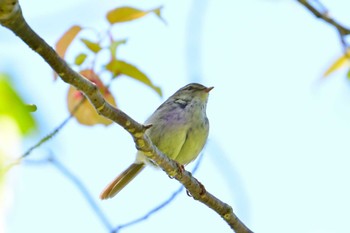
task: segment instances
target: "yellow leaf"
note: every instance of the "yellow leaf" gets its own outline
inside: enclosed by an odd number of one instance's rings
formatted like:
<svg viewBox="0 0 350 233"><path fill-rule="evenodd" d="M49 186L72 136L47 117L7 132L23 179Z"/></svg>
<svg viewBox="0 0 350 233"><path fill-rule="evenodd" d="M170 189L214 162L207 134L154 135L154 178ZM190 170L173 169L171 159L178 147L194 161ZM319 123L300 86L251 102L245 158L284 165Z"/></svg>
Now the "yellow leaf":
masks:
<svg viewBox="0 0 350 233"><path fill-rule="evenodd" d="M327 77L328 76L332 73L338 70L347 65L348 67L350 63L350 51L348 51L347 54L344 54L340 57L327 69L323 75L323 77Z"/></svg>
<svg viewBox="0 0 350 233"><path fill-rule="evenodd" d="M151 10L145 11L130 7L121 7L112 10L108 12L106 17L110 24L119 23L130 21L143 17L149 13L153 13L157 16L162 20L164 21L161 16L161 7L156 8Z"/></svg>
<svg viewBox="0 0 350 233"><path fill-rule="evenodd" d="M78 54L75 59L74 63L77 65L81 65L85 60L87 56L86 54L82 53L80 54Z"/></svg>
<svg viewBox="0 0 350 233"><path fill-rule="evenodd" d="M100 51L101 50L101 46L99 44L86 39L81 39L81 40L87 47L88 48L93 52L96 53Z"/></svg>
<svg viewBox="0 0 350 233"><path fill-rule="evenodd" d="M126 62L119 60L112 59L106 66L106 69L110 71L116 76L120 74L123 74L135 79L145 84L150 87L155 91L162 97L162 93L160 88L154 85L148 77L141 71L136 67Z"/></svg>
<svg viewBox="0 0 350 233"><path fill-rule="evenodd" d="M120 70L121 70L120 67L120 62L117 60L113 58L112 59L106 66L105 66L108 71L112 71L110 72L114 75L112 76L117 76L121 73Z"/></svg>
<svg viewBox="0 0 350 233"><path fill-rule="evenodd" d="M112 57L112 58L116 58L116 51L119 45L124 44L128 41L126 39L122 39L124 40L113 41L109 47Z"/></svg>
<svg viewBox="0 0 350 233"><path fill-rule="evenodd" d="M82 29L80 26L75 26L77 25L73 26L67 31L66 31L58 41L55 46L55 49L58 54L63 58L64 58L66 51L71 43L77 35Z"/></svg>

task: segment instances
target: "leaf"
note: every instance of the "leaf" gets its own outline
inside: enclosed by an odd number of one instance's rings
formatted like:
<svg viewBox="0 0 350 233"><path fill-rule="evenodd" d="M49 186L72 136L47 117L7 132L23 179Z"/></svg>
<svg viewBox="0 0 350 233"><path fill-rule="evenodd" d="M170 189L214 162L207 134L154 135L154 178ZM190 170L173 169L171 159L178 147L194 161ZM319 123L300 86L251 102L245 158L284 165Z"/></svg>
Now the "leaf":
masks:
<svg viewBox="0 0 350 233"><path fill-rule="evenodd" d="M119 60L112 59L106 66L106 69L110 71L116 76L120 74L123 74L135 79L145 84L150 87L155 91L162 97L162 93L160 88L154 85L148 77L141 71L136 67L126 62Z"/></svg>
<svg viewBox="0 0 350 233"><path fill-rule="evenodd" d="M62 58L66 57L65 56L65 54L68 48L77 35L82 29L80 26L74 25L76 26L73 26L65 32L57 42L55 46L55 49L58 55ZM54 71L54 80L56 80L58 75Z"/></svg>
<svg viewBox="0 0 350 233"><path fill-rule="evenodd" d="M87 57L88 56L84 53L81 53L77 55L75 59L74 63L79 66L80 65L84 62Z"/></svg>
<svg viewBox="0 0 350 233"><path fill-rule="evenodd" d="M82 29L80 26L74 25L76 26L73 26L65 32L62 36L57 42L55 46L55 49L58 54L59 54L63 59L68 48L74 39L77 35Z"/></svg>
<svg viewBox="0 0 350 233"><path fill-rule="evenodd" d="M115 77L121 74L120 61L119 63L116 59L112 58L110 62L105 66L106 69L112 73L114 77Z"/></svg>
<svg viewBox="0 0 350 233"><path fill-rule="evenodd" d="M124 40L113 41L109 47L112 57L112 58L116 58L116 51L119 46L119 45L124 44L128 41L126 39L122 39Z"/></svg>
<svg viewBox="0 0 350 233"><path fill-rule="evenodd" d="M0 115L4 115L14 119L17 124L20 131L23 135L28 133L32 130L36 128L36 124L34 119L30 113L30 109L28 109L28 105L26 105L20 97L12 87L9 81L9 77L3 74L0 74Z"/></svg>
<svg viewBox="0 0 350 233"><path fill-rule="evenodd" d="M37 110L37 106L34 104L26 104L25 107L26 107L28 112L36 112Z"/></svg>
<svg viewBox="0 0 350 233"><path fill-rule="evenodd" d="M87 125L92 126L90 125L102 124L106 126L111 125L112 121L104 117L99 115L96 110L89 101L87 101L82 93L73 87L71 86L68 91L67 98L67 103L69 112L74 115L74 116L80 124ZM92 70L84 70L79 73L86 78L95 83L101 92L105 99L107 101L114 106L116 106L115 100L113 96L109 91L107 87L103 84L98 75ZM85 101L82 104L81 101Z"/></svg>
<svg viewBox="0 0 350 233"><path fill-rule="evenodd" d="M145 11L131 7L121 7L112 10L108 12L106 16L108 21L110 24L126 22L141 18L149 14L149 13L153 13L157 16L163 21L164 21L162 17L161 16L161 7L156 8L151 10Z"/></svg>
<svg viewBox="0 0 350 233"><path fill-rule="evenodd" d="M323 75L323 77L327 77L328 76L332 73L338 70L347 65L348 67L350 63L350 51L348 51L347 54L344 54L340 57L327 69Z"/></svg>
<svg viewBox="0 0 350 233"><path fill-rule="evenodd" d="M86 39L81 39L81 40L87 47L87 48L91 50L92 52L97 53L102 49L100 45L99 44Z"/></svg>

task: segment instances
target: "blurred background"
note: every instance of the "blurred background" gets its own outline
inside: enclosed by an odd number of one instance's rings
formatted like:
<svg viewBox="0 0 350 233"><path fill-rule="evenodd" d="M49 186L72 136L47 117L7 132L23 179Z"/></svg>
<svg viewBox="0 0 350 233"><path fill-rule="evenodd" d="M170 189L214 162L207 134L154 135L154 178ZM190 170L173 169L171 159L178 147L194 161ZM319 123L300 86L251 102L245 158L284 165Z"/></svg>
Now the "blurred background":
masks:
<svg viewBox="0 0 350 233"><path fill-rule="evenodd" d="M195 175L205 186L207 190L232 206L239 218L255 232L303 232L307 233L342 232L347 229L350 205L349 170L350 98L349 82L345 68L322 80L322 74L341 55L343 50L335 29L316 18L296 1L251 0L245 1L216 0L169 1L149 0L140 2L135 0L101 1L84 0L51 2L40 0L20 1L25 18L35 31L52 46L68 28L75 24L98 29L108 27L105 17L106 12L118 6L131 6L145 10L163 6L162 14L165 24L152 14L139 20L114 26L113 31L116 38L129 40L118 49L119 56L143 70L154 83L162 89L164 98L160 98L153 90L137 81L123 76L112 82L110 87L118 107L141 123L168 97L190 81L216 87L210 94L207 112L210 122L210 135L199 167ZM71 174L84 185L110 224L116 227L138 218L171 196L181 186L161 171L149 168L115 198L107 201L97 199L104 186L133 161L136 150L132 138L118 125L86 127L72 119L56 136L31 153L22 164L13 168L7 174L1 206L0 231L8 233L31 232L109 232L80 190L66 175ZM10 150L14 157L18 156L56 128L68 116L67 99L68 85L60 80L54 82L51 68L8 29L0 27L0 71L11 76L11 83L26 103L34 103L38 108L34 115L38 128L25 138L14 135ZM232 232L225 222L210 209L189 197L182 191L171 203L144 221L122 229L121 232ZM323 0L332 17L350 26L350 2ZM63 173L53 164L36 162L53 155L70 173ZM68 61L74 53L72 47L67 54Z"/></svg>

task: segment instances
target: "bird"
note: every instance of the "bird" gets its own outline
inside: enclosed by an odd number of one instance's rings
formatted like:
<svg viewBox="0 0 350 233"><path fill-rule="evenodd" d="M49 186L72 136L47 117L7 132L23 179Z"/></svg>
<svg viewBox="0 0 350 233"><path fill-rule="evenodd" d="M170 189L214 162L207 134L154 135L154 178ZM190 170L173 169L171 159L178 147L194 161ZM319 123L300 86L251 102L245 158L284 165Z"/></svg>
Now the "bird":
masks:
<svg viewBox="0 0 350 233"><path fill-rule="evenodd" d="M199 154L202 150L207 140L209 132L209 122L206 114L206 110L209 93L214 87L207 87L201 84L195 83L190 83L177 91L158 107L150 117L145 121L145 125L152 125L145 132L149 137L154 145L164 154L178 163L182 167L188 164L197 158ZM113 197L117 194L145 168L146 164L156 165L145 156L142 151L138 151L134 162L111 182L107 186L100 195L100 200L108 199Z"/></svg>

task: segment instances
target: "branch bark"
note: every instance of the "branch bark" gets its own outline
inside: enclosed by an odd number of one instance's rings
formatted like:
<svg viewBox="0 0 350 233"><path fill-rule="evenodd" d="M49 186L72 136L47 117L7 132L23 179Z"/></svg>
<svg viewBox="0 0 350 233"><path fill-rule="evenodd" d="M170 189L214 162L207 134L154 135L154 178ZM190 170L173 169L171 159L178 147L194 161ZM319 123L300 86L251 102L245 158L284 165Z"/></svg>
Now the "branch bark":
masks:
<svg viewBox="0 0 350 233"><path fill-rule="evenodd" d="M99 114L113 121L121 126L130 133L136 145L137 149L141 151L153 161L157 163L167 174L182 183L195 200L198 200L219 214L236 233L252 233L238 218L233 212L232 207L217 198L208 192L203 192L203 187L199 181L192 176L190 172L180 170L175 161L171 160L155 147L144 132L150 127L138 123L126 114L120 110L115 108L105 101L95 84L94 84L70 68L66 62L41 38L30 28L23 17L18 0L0 0L0 24L13 32L44 59L61 78L65 82L75 87L83 93L95 108Z"/></svg>
<svg viewBox="0 0 350 233"><path fill-rule="evenodd" d="M344 51L345 54L347 54L347 50L348 46L345 40L345 37L350 34L350 29L342 25L337 21L329 16L328 12L324 6L319 2L315 1L323 10L323 12L316 7L311 4L308 0L296 0L305 7L316 17L320 19L333 26L338 31L339 35Z"/></svg>

